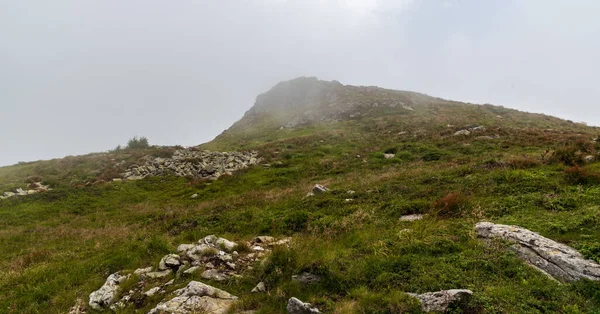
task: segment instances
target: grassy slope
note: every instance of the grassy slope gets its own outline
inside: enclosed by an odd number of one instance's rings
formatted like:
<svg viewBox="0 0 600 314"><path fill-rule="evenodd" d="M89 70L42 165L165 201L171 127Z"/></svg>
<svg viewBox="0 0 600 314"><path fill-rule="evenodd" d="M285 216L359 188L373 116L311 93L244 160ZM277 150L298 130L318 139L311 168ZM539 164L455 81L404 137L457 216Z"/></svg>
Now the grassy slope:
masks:
<svg viewBox="0 0 600 314"><path fill-rule="evenodd" d="M542 312L587 313L600 311L600 285L590 282L561 286L521 263L502 242L486 246L474 236L473 223L483 220L517 224L574 246L592 258L599 258L600 188L596 185L600 164L587 165L577 178L579 183L564 173L568 166L558 162L548 162L547 150L554 150L568 143L585 143L586 149L595 150L589 142L596 129L537 115L529 115L495 107L456 106L452 107L419 108L413 113L314 126L300 130L261 131L254 134L230 133L204 146L211 149L258 149L271 168L258 166L208 184L175 178L153 178L136 182L114 183L76 188L64 184L47 193L0 201L0 313L62 313L79 297L85 297L99 287L111 272L153 264L181 243L189 243L212 233L236 240L248 239L261 234L294 236L295 244L292 249L275 251L270 261L238 280L215 284L241 297L240 307L268 313L282 313L288 297L294 296L313 303L326 312L391 313L414 310L414 304L400 292L423 292L455 288L471 288L476 294L469 310L476 313L529 313ZM484 134L500 134L502 138L494 140L447 136L455 131L446 124L462 125L476 123L489 128ZM290 275L306 270L322 275L325 280L308 290L290 282ZM332 193L303 198L314 183L323 183L332 188ZM398 222L399 215L411 213L431 213L428 219L414 223ZM1 180L17 181L23 168L0 168ZM250 288L263 279L271 292L264 295L249 295ZM438 201L451 193L456 196L447 209ZM397 150L395 159L383 159L383 150ZM141 305L148 310L150 301ZM350 188L358 193L347 195ZM412 233L400 232L409 227ZM194 192L200 197L189 199Z"/></svg>

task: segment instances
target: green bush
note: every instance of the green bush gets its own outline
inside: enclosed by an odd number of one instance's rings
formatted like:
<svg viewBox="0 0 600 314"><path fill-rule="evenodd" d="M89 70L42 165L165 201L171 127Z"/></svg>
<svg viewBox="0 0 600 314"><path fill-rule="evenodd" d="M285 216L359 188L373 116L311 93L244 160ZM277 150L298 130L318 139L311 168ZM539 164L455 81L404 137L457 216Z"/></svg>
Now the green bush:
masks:
<svg viewBox="0 0 600 314"><path fill-rule="evenodd" d="M141 137L135 136L129 140L127 145L127 149L142 149L147 148L149 147L149 143L147 138L145 137Z"/></svg>

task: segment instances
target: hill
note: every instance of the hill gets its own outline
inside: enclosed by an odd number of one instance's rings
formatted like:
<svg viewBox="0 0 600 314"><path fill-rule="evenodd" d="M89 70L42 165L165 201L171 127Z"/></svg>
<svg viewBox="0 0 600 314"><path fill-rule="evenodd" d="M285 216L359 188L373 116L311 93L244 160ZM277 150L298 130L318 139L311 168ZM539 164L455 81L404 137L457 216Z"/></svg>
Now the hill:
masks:
<svg viewBox="0 0 600 314"><path fill-rule="evenodd" d="M160 175L121 181L126 170L160 158L169 158L182 148L153 147L30 163L0 168L0 187L5 191L37 181L50 185L50 191L0 200L0 293L0 309L9 313L66 313L80 298L87 304L90 294L101 287L109 275L157 265L163 256L177 251L180 244L194 243L212 234L240 243L237 268L224 280L202 278L202 271L188 275L167 273L167 277L144 281L143 291L157 286L165 293L149 296L137 293L129 305L118 312L147 312L195 279L238 296L236 311L256 310L260 313L283 313L290 297L308 301L325 313L381 313L420 312L420 308L408 294L465 288L474 292L470 302L459 311L474 313L592 313L600 310L600 284L590 279L561 284L526 264L502 241L481 241L473 227L482 220L520 226L572 247L591 260L600 261L600 200L597 128L538 114L527 113L496 106L459 103L417 93L346 85L306 77L280 83L257 98L255 105L235 124L212 141L193 150L228 151L256 151L261 160L257 164L208 180L195 176ZM291 240L291 244L269 248L256 262L246 262L258 235ZM138 277L132 275L119 290L117 300L135 288ZM317 182L327 187L328 192L307 196ZM263 282L268 293L250 293L258 282ZM301 283L305 273L319 278L311 284ZM406 215L423 215L421 220L399 219ZM186 160L182 163L199 164L204 160ZM173 278L171 286L162 285Z"/></svg>

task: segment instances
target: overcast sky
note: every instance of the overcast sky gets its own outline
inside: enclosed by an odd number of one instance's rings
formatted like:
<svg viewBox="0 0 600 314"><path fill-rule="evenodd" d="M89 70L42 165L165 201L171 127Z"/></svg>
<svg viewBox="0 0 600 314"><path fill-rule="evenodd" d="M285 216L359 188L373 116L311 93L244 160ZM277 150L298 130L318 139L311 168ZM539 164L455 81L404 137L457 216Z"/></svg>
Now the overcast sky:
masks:
<svg viewBox="0 0 600 314"><path fill-rule="evenodd" d="M229 0L52 0L0 0L0 165L108 150L136 135L147 136L152 144L189 146L209 141L237 120L252 106L256 96L280 81L302 76L312 76L354 85L376 85L389 88L417 91L449 99L481 103L491 103L534 112L541 112L600 126L600 18L600 0Z"/></svg>

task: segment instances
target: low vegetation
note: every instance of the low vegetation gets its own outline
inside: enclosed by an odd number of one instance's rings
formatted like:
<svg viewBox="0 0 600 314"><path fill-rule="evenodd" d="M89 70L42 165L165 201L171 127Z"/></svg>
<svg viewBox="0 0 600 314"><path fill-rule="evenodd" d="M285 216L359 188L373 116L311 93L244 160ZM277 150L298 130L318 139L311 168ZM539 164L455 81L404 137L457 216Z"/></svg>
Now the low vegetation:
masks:
<svg viewBox="0 0 600 314"><path fill-rule="evenodd" d="M231 132L202 147L215 150L256 149L267 166L255 166L211 182L171 177L152 177L140 181L82 184L96 179L121 160L127 165L144 155L163 154L173 150L153 148L77 157L0 168L0 188L22 184L33 175L54 185L50 192L0 201L0 313L64 313L79 298L86 299L90 292L99 288L111 272L151 265L182 243L190 243L212 233L234 240L248 240L258 235L293 236L293 247L276 249L264 264L258 264L242 278L209 283L240 297L238 309L282 314L288 298L293 296L312 303L326 313L419 313L419 307L404 292L420 293L459 288L474 290L468 313L592 313L600 311L600 283L585 281L561 285L522 263L502 242L482 243L473 232L474 223L484 220L521 226L572 246L598 262L600 254L600 163L585 160L586 155L596 155L598 146L591 141L599 130L544 116L524 114L497 107L436 108L436 116L417 108L412 117L389 115L260 133L248 138L247 134ZM292 281L290 276L307 271L324 278L309 290ZM453 125L461 126L476 122L487 128L482 134L455 137ZM315 183L327 185L332 191L310 197L304 197ZM257 282L264 281L270 293L252 295L250 291ZM422 221L400 222L399 216L407 214L426 214ZM138 309L130 308L124 312L147 310L153 306L148 300L139 300ZM478 137L497 134L501 137L493 139ZM175 288L183 286L183 281L176 281ZM396 154L386 159L383 154Z"/></svg>

